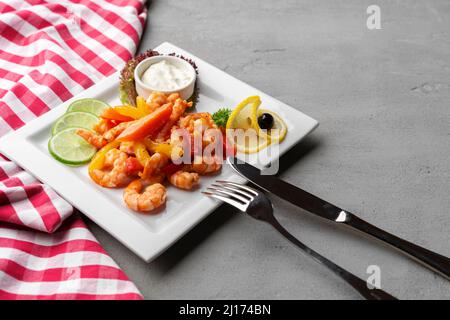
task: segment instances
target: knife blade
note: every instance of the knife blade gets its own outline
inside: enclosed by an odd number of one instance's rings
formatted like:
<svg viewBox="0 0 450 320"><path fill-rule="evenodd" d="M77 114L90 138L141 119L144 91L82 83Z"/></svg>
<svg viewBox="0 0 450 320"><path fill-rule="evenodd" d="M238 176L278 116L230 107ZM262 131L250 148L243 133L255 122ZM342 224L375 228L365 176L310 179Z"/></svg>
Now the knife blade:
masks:
<svg viewBox="0 0 450 320"><path fill-rule="evenodd" d="M263 175L260 170L234 157L228 157L228 161L236 172L261 188L295 205L323 218L348 226L388 244L402 253L421 263L426 267L438 273L448 280L450 280L450 260L449 258L407 241L381 229L365 221L354 214L340 208L312 194L282 180L273 175Z"/></svg>
<svg viewBox="0 0 450 320"><path fill-rule="evenodd" d="M346 217L346 212L334 205L316 196L293 185L280 179L273 175L262 175L261 170L234 157L229 157L228 161L236 172L261 188L274 194L281 198L310 212L318 215L326 219L341 223L345 221Z"/></svg>

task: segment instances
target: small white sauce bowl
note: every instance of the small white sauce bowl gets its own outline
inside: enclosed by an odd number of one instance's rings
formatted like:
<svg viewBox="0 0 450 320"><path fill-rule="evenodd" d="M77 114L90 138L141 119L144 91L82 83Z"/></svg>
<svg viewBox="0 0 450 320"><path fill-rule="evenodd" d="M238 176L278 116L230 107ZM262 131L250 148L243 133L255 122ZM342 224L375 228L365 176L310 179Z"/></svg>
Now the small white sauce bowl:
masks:
<svg viewBox="0 0 450 320"><path fill-rule="evenodd" d="M185 100L191 97L194 92L195 83L196 79L196 72L192 65L188 62L180 58L173 56L153 56L145 59L139 63L136 67L134 71L135 86L138 95L148 99L151 93L155 91L162 92L168 94L179 92L181 98ZM144 72L153 64L163 61L161 60L171 61L169 62L181 68L185 68L189 73L190 71L192 80L184 86L168 91L158 90L149 86L143 82L141 78Z"/></svg>

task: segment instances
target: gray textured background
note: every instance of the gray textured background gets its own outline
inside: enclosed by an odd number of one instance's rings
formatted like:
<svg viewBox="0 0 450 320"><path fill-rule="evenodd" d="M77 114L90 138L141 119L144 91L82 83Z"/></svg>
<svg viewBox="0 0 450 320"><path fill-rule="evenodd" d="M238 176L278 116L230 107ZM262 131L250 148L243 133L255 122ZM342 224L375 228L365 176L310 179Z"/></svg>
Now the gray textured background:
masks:
<svg viewBox="0 0 450 320"><path fill-rule="evenodd" d="M172 42L244 81L318 119L321 125L315 132L282 158L283 178L357 214L363 218L400 236L450 257L450 165L450 1L347 1L241 1L181 0L177 1L152 1L149 6L149 17L140 50L152 48L164 41ZM334 275L297 251L267 226L237 213L224 205L152 263L146 264L94 224L90 225L97 237L148 299L186 298L201 299L359 299L359 295ZM322 221L276 198L272 198L281 222L287 224L292 232L316 250L362 277L366 277L366 267L372 263L381 266L383 288L402 299L450 299L450 283L382 245ZM374 2L382 8L382 30L369 31L366 27L366 7Z"/></svg>

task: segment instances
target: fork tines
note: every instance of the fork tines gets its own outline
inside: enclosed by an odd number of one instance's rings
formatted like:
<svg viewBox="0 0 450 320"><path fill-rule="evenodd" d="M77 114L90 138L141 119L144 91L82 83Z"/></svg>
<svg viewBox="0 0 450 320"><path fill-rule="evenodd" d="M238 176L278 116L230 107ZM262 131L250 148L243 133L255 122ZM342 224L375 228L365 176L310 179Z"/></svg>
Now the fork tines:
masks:
<svg viewBox="0 0 450 320"><path fill-rule="evenodd" d="M237 208L242 211L245 211L248 205L258 194L257 192L249 187L236 183L228 181L219 180L214 183L201 193L203 193L211 197L218 199L236 207Z"/></svg>

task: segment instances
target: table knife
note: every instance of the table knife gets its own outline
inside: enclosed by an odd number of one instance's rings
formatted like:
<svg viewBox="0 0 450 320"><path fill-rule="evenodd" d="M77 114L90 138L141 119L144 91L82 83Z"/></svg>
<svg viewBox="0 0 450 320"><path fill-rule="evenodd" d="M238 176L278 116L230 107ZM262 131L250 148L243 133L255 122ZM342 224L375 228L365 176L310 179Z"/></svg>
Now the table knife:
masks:
<svg viewBox="0 0 450 320"><path fill-rule="evenodd" d="M263 175L260 170L234 157L229 157L228 161L236 172L245 178L261 188L313 214L336 223L348 226L386 243L417 261L421 263L426 267L440 274L449 281L450 279L450 259L444 256L409 242L383 230L367 222L348 211L338 207L320 198L289 183L284 181L273 175Z"/></svg>

